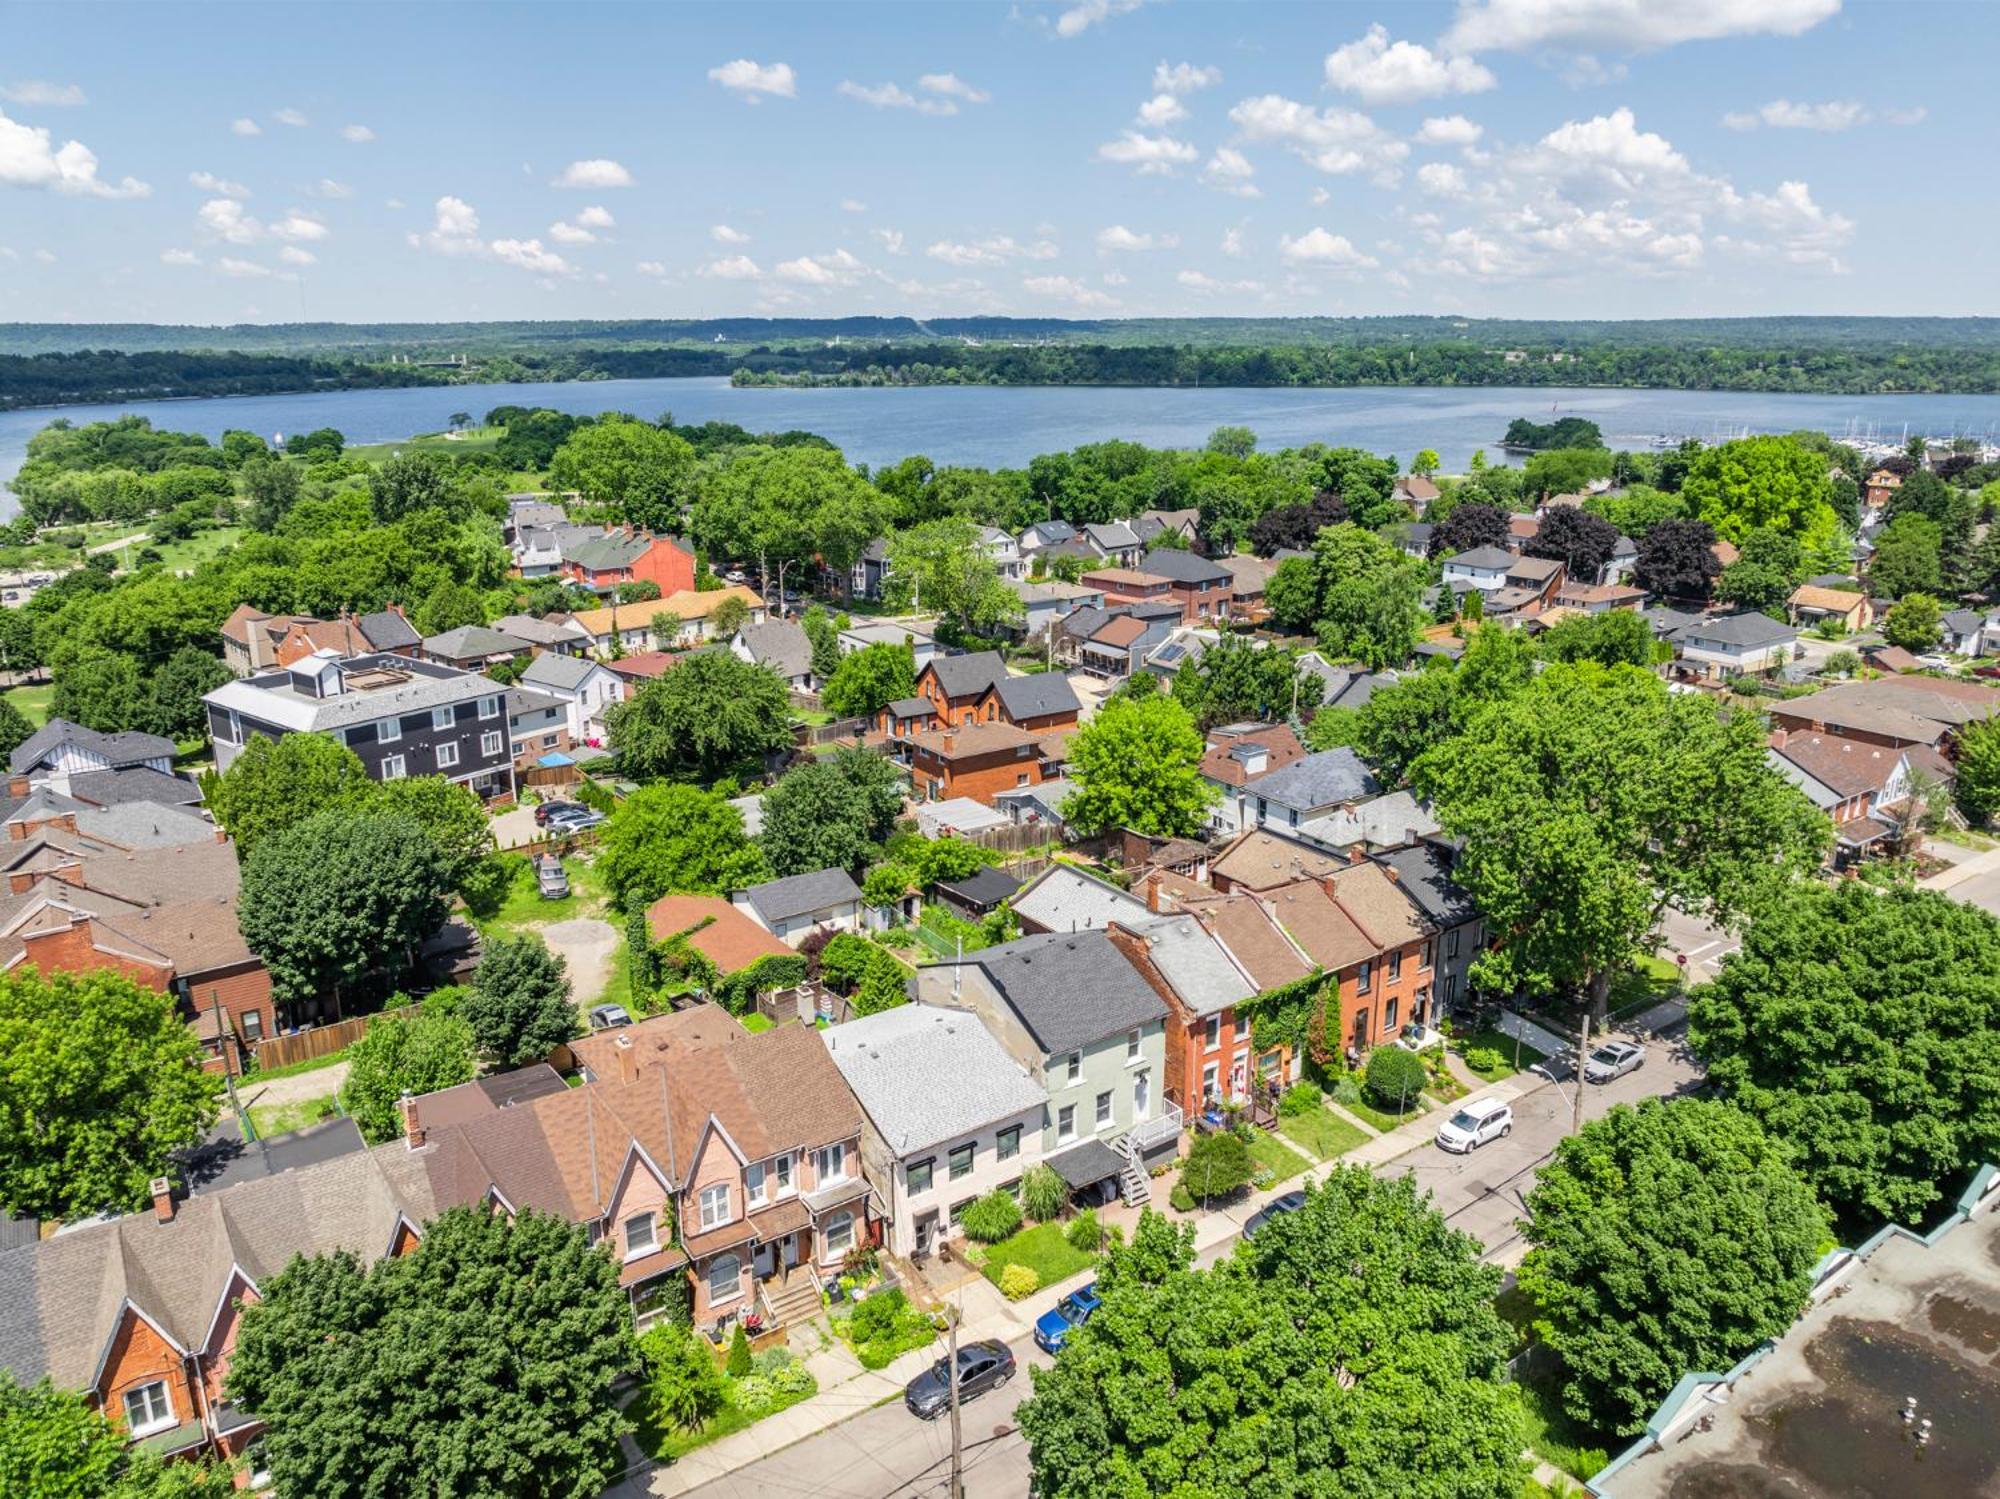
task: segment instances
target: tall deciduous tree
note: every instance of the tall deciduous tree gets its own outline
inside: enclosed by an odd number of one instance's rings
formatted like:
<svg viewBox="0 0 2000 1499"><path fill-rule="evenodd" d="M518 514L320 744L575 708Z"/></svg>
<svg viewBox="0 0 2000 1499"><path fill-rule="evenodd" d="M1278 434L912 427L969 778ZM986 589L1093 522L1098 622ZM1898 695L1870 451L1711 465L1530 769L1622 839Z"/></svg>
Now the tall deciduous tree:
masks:
<svg viewBox="0 0 2000 1499"><path fill-rule="evenodd" d="M802 765L782 777L763 798L764 817L759 842L775 874L782 877L835 867L855 871L868 861L888 833L901 806L901 788L895 768L885 759L858 749L843 748L823 759Z"/></svg>
<svg viewBox="0 0 2000 1499"><path fill-rule="evenodd" d="M228 1378L229 1399L266 1420L265 1457L279 1491L335 1499L372 1494L509 1495L522 1499L585 1499L610 1485L624 1469L617 1439L630 1427L618 1409L613 1387L637 1367L627 1296L618 1284L618 1267L578 1228L534 1210L514 1215L455 1208L432 1220L414 1253L362 1266L350 1252L297 1260L263 1285L261 1299L245 1311Z"/></svg>
<svg viewBox="0 0 2000 1499"><path fill-rule="evenodd" d="M981 545L978 529L969 521L947 517L912 527L889 538L887 593L901 607L918 607L972 633L986 633L1023 612L1021 599L1001 581L997 564Z"/></svg>
<svg viewBox="0 0 2000 1499"><path fill-rule="evenodd" d="M1187 1269L1191 1245L1149 1213L1129 1247L1117 1246L1099 1284L1103 1306L1071 1339L1054 1367L1034 1371L1035 1392L1017 1413L1029 1441L1034 1490L1050 1499L1229 1493L1407 1496L1411 1499L1499 1499L1521 1488L1524 1435L1516 1399L1501 1377L1508 1336L1492 1307L1501 1272L1480 1262L1477 1242L1450 1229L1407 1180L1383 1183L1361 1168L1345 1168L1307 1191L1301 1210L1275 1218L1211 1270Z"/></svg>
<svg viewBox="0 0 2000 1499"><path fill-rule="evenodd" d="M1423 622L1421 597L1426 575L1424 565L1385 539L1352 523L1327 528L1313 545L1318 607L1315 624L1322 646L1336 656L1357 658L1371 668L1400 665L1408 660L1418 640Z"/></svg>
<svg viewBox="0 0 2000 1499"><path fill-rule="evenodd" d="M358 808L374 798L376 788L359 758L341 742L327 735L298 733L275 740L253 735L224 774L204 778L204 796L211 814L236 842L239 857L247 859L261 841L323 811Z"/></svg>
<svg viewBox="0 0 2000 1499"><path fill-rule="evenodd" d="M1240 636L1226 636L1180 667L1173 681L1173 696L1192 712L1201 728L1242 720L1277 720L1308 714L1318 707L1324 691L1323 680L1300 667L1292 651L1279 646L1254 643Z"/></svg>
<svg viewBox="0 0 2000 1499"><path fill-rule="evenodd" d="M1504 546L1509 534L1509 512L1496 505L1474 501L1456 505L1433 531L1433 554L1449 552L1454 554L1488 546Z"/></svg>
<svg viewBox="0 0 2000 1499"><path fill-rule="evenodd" d="M1617 530L1607 521L1575 505L1552 506L1541 518L1535 535L1522 549L1529 556L1563 562L1567 577L1582 583L1595 583L1610 560L1619 538Z"/></svg>
<svg viewBox="0 0 2000 1499"><path fill-rule="evenodd" d="M217 1117L221 1079L200 1069L201 1049L170 996L140 985L110 969L42 974L30 965L0 976L0 1173L0 1205L10 1212L52 1219L83 1217L105 1210L134 1211L148 1200L151 1179L171 1173L174 1154L193 1144Z"/></svg>
<svg viewBox="0 0 2000 1499"><path fill-rule="evenodd" d="M34 734L35 729L18 707L9 699L0 696L0 754L9 755Z"/></svg>
<svg viewBox="0 0 2000 1499"><path fill-rule="evenodd" d="M476 1073L476 1041L470 1022L433 998L417 1014L380 1017L348 1051L348 1072L340 1094L344 1107L371 1144L399 1138L405 1130L400 1100L405 1091L415 1097L470 1081Z"/></svg>
<svg viewBox="0 0 2000 1499"><path fill-rule="evenodd" d="M465 786L435 775L406 777L377 784L365 804L370 812L385 816L406 817L421 826L439 852L448 882L454 889L493 848L494 841L490 823L476 795Z"/></svg>
<svg viewBox="0 0 2000 1499"><path fill-rule="evenodd" d="M1705 600L1722 565L1715 554L1715 529L1705 520L1669 520L1656 524L1638 544L1634 578L1641 587L1669 599Z"/></svg>
<svg viewBox="0 0 2000 1499"><path fill-rule="evenodd" d="M1905 593L1887 612L1882 625L1883 638L1891 645L1915 652L1935 650L1941 638L1942 605L1935 596L1919 592Z"/></svg>
<svg viewBox="0 0 2000 1499"><path fill-rule="evenodd" d="M610 734L625 773L641 778L688 776L710 783L726 775L759 771L765 758L791 746L789 697L784 682L767 667L749 663L724 650L696 652L641 688L631 700L611 706L606 715Z"/></svg>
<svg viewBox="0 0 2000 1499"><path fill-rule="evenodd" d="M398 969L445 921L451 873L424 826L407 817L329 810L260 842L244 863L237 915L244 939L271 971L274 994L285 1003L340 990L370 972Z"/></svg>
<svg viewBox="0 0 2000 1499"><path fill-rule="evenodd" d="M1582 663L1553 665L1525 688L1470 718L1464 733L1422 756L1410 773L1418 793L1433 800L1445 831L1467 841L1458 876L1503 940L1477 961L1481 981L1503 992L1586 991L1594 1014L1604 1016L1611 979L1643 944L1669 905L1723 923L1737 919L1782 883L1816 867L1830 834L1824 818L1766 764L1763 727L1754 713L1717 711L1706 699L1668 694L1661 680L1640 669Z"/></svg>
<svg viewBox="0 0 2000 1499"><path fill-rule="evenodd" d="M1960 811L1975 823L1987 823L2000 809L2000 717L1989 717L1959 729L1953 794Z"/></svg>
<svg viewBox="0 0 2000 1499"><path fill-rule="evenodd" d="M681 509L692 493L695 466L694 449L677 435L629 418L608 416L572 432L550 459L547 478L552 489L581 492L591 502L612 507L632 524L662 533L679 529Z"/></svg>
<svg viewBox="0 0 2000 1499"><path fill-rule="evenodd" d="M1064 805L1064 819L1085 836L1123 827L1154 836L1184 836L1199 832L1218 793L1200 775L1199 765L1206 745L1192 715L1172 697L1156 694L1145 698L1108 701L1077 733L1071 745L1071 766L1082 784Z"/></svg>
<svg viewBox="0 0 2000 1499"><path fill-rule="evenodd" d="M78 1393L54 1387L47 1379L25 1388L8 1372L0 1369L0 1491L16 1499L232 1499L237 1493L228 1468L185 1458L167 1459L131 1445L126 1433Z"/></svg>
<svg viewBox="0 0 2000 1499"><path fill-rule="evenodd" d="M2000 1152L2000 1025L2000 924L1983 911L1933 891L1882 890L1848 882L1835 888L1807 887L1757 917L1717 978L1691 996L1689 1037L1715 1088L1794 1147L1804 1176L1836 1211L1863 1224L1882 1216L1913 1224L1973 1167Z"/></svg>
<svg viewBox="0 0 2000 1499"><path fill-rule="evenodd" d="M1754 530L1769 527L1794 535L1809 554L1824 549L1838 531L1826 458L1790 437L1760 436L1728 442L1706 449L1693 459L1679 490L1692 512L1710 524L1721 538L1739 543Z"/></svg>
<svg viewBox="0 0 2000 1499"><path fill-rule="evenodd" d="M519 1067L545 1058L553 1048L578 1034L579 1025L564 957L553 952L539 935L528 933L516 938L492 937L483 944L479 966L460 1008L480 1051L506 1067Z"/></svg>
<svg viewBox="0 0 2000 1499"><path fill-rule="evenodd" d="M152 732L177 741L204 738L209 727L204 695L233 679L231 671L214 655L198 647L188 646L175 651L153 675L149 688L150 703L145 708L146 727Z"/></svg>
<svg viewBox="0 0 2000 1499"><path fill-rule="evenodd" d="M1810 1188L1791 1164L1790 1152L1748 1115L1728 1104L1684 1098L1618 1106L1559 1143L1554 1160L1541 1168L1520 1229L1532 1247L1518 1274L1520 1286L1539 1308L1538 1330L1564 1364L1564 1402L1571 1416L1592 1429L1635 1433L1684 1373L1730 1367L1759 1343L1782 1333L1806 1305L1828 1223Z"/></svg>
<svg viewBox="0 0 2000 1499"><path fill-rule="evenodd" d="M820 692L825 709L841 717L872 716L888 703L913 696L915 675L913 653L909 645L883 641L874 643L840 657Z"/></svg>
<svg viewBox="0 0 2000 1499"><path fill-rule="evenodd" d="M643 787L620 803L600 832L598 866L619 906L649 903L668 893L721 893L756 883L769 875L763 857L746 836L740 811L719 795L689 785L655 785Z"/></svg>

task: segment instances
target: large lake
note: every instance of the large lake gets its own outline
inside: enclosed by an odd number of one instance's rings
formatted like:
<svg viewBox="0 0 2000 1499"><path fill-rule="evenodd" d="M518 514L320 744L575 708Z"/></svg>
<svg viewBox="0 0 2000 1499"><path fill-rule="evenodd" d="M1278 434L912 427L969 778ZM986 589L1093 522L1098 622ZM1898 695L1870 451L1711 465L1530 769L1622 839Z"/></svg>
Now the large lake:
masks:
<svg viewBox="0 0 2000 1499"><path fill-rule="evenodd" d="M1423 447L1437 449L1447 471L1462 471L1475 449L1497 456L1497 439L1512 418L1575 415L1596 420L1613 447L1644 447L1661 435L1702 437L1811 428L1842 434L1851 430L1899 440L1904 432L2000 435L2000 395L1821 396L1657 390L1362 387L1329 389L1026 387L948 387L804 390L732 387L724 377L698 378L389 389L76 406L0 413L0 481L17 471L30 435L57 416L81 423L132 411L165 427L217 436L228 427L252 430L268 438L332 425L357 444L387 441L443 429L454 411L480 416L499 403L543 406L580 414L619 409L651 420L670 410L679 422L725 420L755 431L809 429L837 443L852 461L879 466L919 452L942 464L1021 467L1031 456L1112 437L1157 446L1197 446L1219 425L1248 425L1267 449L1320 440L1408 458ZM3 496L0 512L12 513L12 497Z"/></svg>

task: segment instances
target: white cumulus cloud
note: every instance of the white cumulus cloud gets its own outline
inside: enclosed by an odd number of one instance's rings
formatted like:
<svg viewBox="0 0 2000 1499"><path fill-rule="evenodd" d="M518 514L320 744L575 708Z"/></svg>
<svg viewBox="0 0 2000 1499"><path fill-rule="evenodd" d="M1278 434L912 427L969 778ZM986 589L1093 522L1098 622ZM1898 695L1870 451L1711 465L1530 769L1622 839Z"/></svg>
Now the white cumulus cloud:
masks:
<svg viewBox="0 0 2000 1499"><path fill-rule="evenodd" d="M937 116L955 115L958 111L956 103L949 99L919 98L892 82L871 86L858 84L850 80L843 80L835 90L840 94L876 108L909 109L919 113Z"/></svg>
<svg viewBox="0 0 2000 1499"><path fill-rule="evenodd" d="M635 268L640 274L656 277L663 277L667 275L667 267L661 262L648 260L637 262Z"/></svg>
<svg viewBox="0 0 2000 1499"><path fill-rule="evenodd" d="M88 103L83 87L75 83L61 84L45 80L24 80L0 87L0 100L27 107L80 107Z"/></svg>
<svg viewBox="0 0 2000 1499"><path fill-rule="evenodd" d="M0 112L0 185L45 189L67 195L107 198L135 198L149 195L150 186L129 176L114 184L98 177L98 157L80 141L70 140L57 147L49 130L16 122Z"/></svg>
<svg viewBox="0 0 2000 1499"><path fill-rule="evenodd" d="M1461 0L1457 18L1442 40L1445 48L1453 53L1527 49L1541 46L1602 47L1631 52L1650 51L1692 41L1756 35L1798 36L1839 12L1840 0L1604 0Z"/></svg>
<svg viewBox="0 0 2000 1499"><path fill-rule="evenodd" d="M304 266L316 263L317 257L310 252L295 245L288 245L279 250L279 259L283 262L296 266Z"/></svg>
<svg viewBox="0 0 2000 1499"><path fill-rule="evenodd" d="M1358 250L1345 236L1334 234L1322 227L1315 227L1299 237L1281 236L1279 249L1281 258L1291 265L1347 270L1369 269L1379 264L1375 259Z"/></svg>
<svg viewBox="0 0 2000 1499"><path fill-rule="evenodd" d="M1220 245L1223 254L1233 258L1241 258L1247 253L1242 228L1232 227L1223 234Z"/></svg>
<svg viewBox="0 0 2000 1499"><path fill-rule="evenodd" d="M900 255L905 253L905 238L902 232L893 228L877 227L870 232L889 254Z"/></svg>
<svg viewBox="0 0 2000 1499"><path fill-rule="evenodd" d="M1857 101L1796 102L1781 98L1767 103L1753 111L1725 113L1721 122L1731 130L1748 131L1763 127L1778 129L1800 129L1826 133L1836 133L1878 121L1892 125L1912 125L1922 121L1927 113L1921 106L1907 110L1885 111L1879 114Z"/></svg>
<svg viewBox="0 0 2000 1499"><path fill-rule="evenodd" d="M1222 76L1220 69L1212 66L1199 66L1186 62L1170 65L1163 60L1156 65L1151 86L1157 93L1184 94L1201 90L1219 83Z"/></svg>
<svg viewBox="0 0 2000 1499"><path fill-rule="evenodd" d="M1426 118L1415 136L1417 143L1425 145L1450 146L1467 146L1477 143L1483 135L1483 127L1461 115Z"/></svg>
<svg viewBox="0 0 2000 1499"><path fill-rule="evenodd" d="M919 87L927 92L973 104L984 103L990 101L990 94L973 86L952 72L924 74L919 79Z"/></svg>
<svg viewBox="0 0 2000 1499"><path fill-rule="evenodd" d="M1377 23L1362 37L1335 50L1324 59L1324 74L1330 87L1359 96L1366 104L1400 103L1446 95L1476 93L1496 87L1495 75L1469 57L1438 54L1423 45L1405 41L1391 41L1385 27Z"/></svg>
<svg viewBox="0 0 2000 1499"><path fill-rule="evenodd" d="M1157 129L1187 118L1189 112L1176 95L1162 92L1140 105L1137 114L1138 122L1147 127Z"/></svg>
<svg viewBox="0 0 2000 1499"><path fill-rule="evenodd" d="M1000 265L1015 259L1042 260L1054 259L1058 253L1058 247L1046 238L1023 244L1008 236L993 236L975 241L937 241L928 246L925 253L929 257L951 265L963 267Z"/></svg>
<svg viewBox="0 0 2000 1499"><path fill-rule="evenodd" d="M242 245L255 243L264 237L264 227L260 221L249 215L238 201L226 197L206 201L197 212L197 224L207 234L228 243Z"/></svg>
<svg viewBox="0 0 2000 1499"><path fill-rule="evenodd" d="M1422 191L1437 196L1454 197L1462 195L1466 190L1467 182L1464 172L1457 166L1449 163L1431 162L1418 167L1415 175L1418 186Z"/></svg>
<svg viewBox="0 0 2000 1499"><path fill-rule="evenodd" d="M224 275L240 279L268 278L276 274L272 269L261 264L234 257L224 256L217 261L217 267Z"/></svg>
<svg viewBox="0 0 2000 1499"><path fill-rule="evenodd" d="M1261 192L1251 179L1254 175L1254 165L1239 151L1227 146L1217 149L1203 169L1200 180L1206 185L1235 196L1250 198L1261 196Z"/></svg>
<svg viewBox="0 0 2000 1499"><path fill-rule="evenodd" d="M493 241L489 248L493 257L501 262L534 273L546 275L561 275L573 273L574 267L559 254L544 248L539 239L501 239Z"/></svg>
<svg viewBox="0 0 2000 1499"><path fill-rule="evenodd" d="M737 245L748 243L751 239L750 235L727 224L716 224L711 227L710 237L719 243Z"/></svg>
<svg viewBox="0 0 2000 1499"><path fill-rule="evenodd" d="M314 196L332 200L342 200L352 197L354 192L352 186L330 178L322 177L311 190Z"/></svg>
<svg viewBox="0 0 2000 1499"><path fill-rule="evenodd" d="M1322 172L1338 175L1367 171L1384 178L1392 176L1409 152L1409 145L1384 131L1366 113L1338 108L1320 109L1276 95L1265 95L1243 100L1231 110L1229 117L1248 141L1283 144Z"/></svg>
<svg viewBox="0 0 2000 1499"><path fill-rule="evenodd" d="M270 232L273 237L290 242L316 242L327 238L331 231L324 223L316 218L299 210L291 210L285 216L270 225Z"/></svg>
<svg viewBox="0 0 2000 1499"><path fill-rule="evenodd" d="M1138 9L1145 0L1081 0L1058 16L1053 28L1057 36L1066 39L1080 35L1094 25Z"/></svg>
<svg viewBox="0 0 2000 1499"><path fill-rule="evenodd" d="M1118 304L1114 298L1071 277L1056 275L1025 278L1021 284L1024 290L1033 295L1069 303L1079 307L1114 307Z"/></svg>
<svg viewBox="0 0 2000 1499"><path fill-rule="evenodd" d="M261 128L253 119L246 117L239 117L232 121L230 127L233 134L243 137L254 137L262 134Z"/></svg>
<svg viewBox="0 0 2000 1499"><path fill-rule="evenodd" d="M628 169L616 160L601 158L572 161L554 180L552 185L561 188L584 188L597 189L626 188L634 185L634 178Z"/></svg>
<svg viewBox="0 0 2000 1499"><path fill-rule="evenodd" d="M360 124L349 124L341 128L340 135L350 143L363 144L373 142L377 138L375 133L370 127Z"/></svg>
<svg viewBox="0 0 2000 1499"><path fill-rule="evenodd" d="M1096 153L1097 159L1115 164L1134 166L1141 175L1170 175L1182 166L1190 165L1200 158L1194 145L1163 135L1150 135L1128 128L1116 140L1099 145Z"/></svg>
<svg viewBox="0 0 2000 1499"><path fill-rule="evenodd" d="M756 104L765 96L791 98L796 96L796 76L791 66L782 62L767 65L739 58L708 70L708 78L735 93L747 103Z"/></svg>
<svg viewBox="0 0 2000 1499"><path fill-rule="evenodd" d="M159 257L162 263L175 266L195 266L201 263L199 256L190 250L182 248L170 248L162 251Z"/></svg>
<svg viewBox="0 0 2000 1499"><path fill-rule="evenodd" d="M1100 231L1096 237L1097 249L1103 254L1143 252L1176 247L1180 238L1174 234L1137 233L1120 224L1110 226Z"/></svg>
<svg viewBox="0 0 2000 1499"><path fill-rule="evenodd" d="M245 185L205 171L195 171L188 176L191 184L207 192L237 199L246 199L252 196L251 190Z"/></svg>
<svg viewBox="0 0 2000 1499"><path fill-rule="evenodd" d="M290 107L273 110L273 117L277 122L290 127L302 128L310 124L309 119L301 110Z"/></svg>
<svg viewBox="0 0 2000 1499"><path fill-rule="evenodd" d="M591 229L606 229L615 227L615 219L608 209L600 205L587 206L574 216L574 222Z"/></svg>
<svg viewBox="0 0 2000 1499"><path fill-rule="evenodd" d="M699 269L697 274L707 277L726 280L754 280L760 278L763 273L756 263L748 257L740 254L710 261Z"/></svg>

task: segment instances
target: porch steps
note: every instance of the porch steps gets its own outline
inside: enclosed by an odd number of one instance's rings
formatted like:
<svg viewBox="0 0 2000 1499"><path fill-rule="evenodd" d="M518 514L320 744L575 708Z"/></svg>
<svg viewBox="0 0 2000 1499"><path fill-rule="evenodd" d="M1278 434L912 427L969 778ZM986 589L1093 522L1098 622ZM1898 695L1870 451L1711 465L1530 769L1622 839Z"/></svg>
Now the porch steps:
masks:
<svg viewBox="0 0 2000 1499"><path fill-rule="evenodd" d="M1152 1196L1149 1175L1137 1157L1135 1149L1128 1135L1117 1142L1116 1148L1123 1161L1119 1175L1122 1199L1128 1206L1143 1207L1149 1204Z"/></svg>
<svg viewBox="0 0 2000 1499"><path fill-rule="evenodd" d="M768 1283L763 1292L763 1300L774 1326L785 1326L808 1320L817 1315L821 1308L819 1292L810 1276L802 1272L795 1273L783 1287Z"/></svg>

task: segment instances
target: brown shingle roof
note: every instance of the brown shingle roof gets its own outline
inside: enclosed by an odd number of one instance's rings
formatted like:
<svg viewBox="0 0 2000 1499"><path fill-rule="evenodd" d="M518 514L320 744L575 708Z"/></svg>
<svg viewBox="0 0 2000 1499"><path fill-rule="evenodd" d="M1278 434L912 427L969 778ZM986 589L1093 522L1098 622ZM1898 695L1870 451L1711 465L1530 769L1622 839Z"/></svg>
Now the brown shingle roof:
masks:
<svg viewBox="0 0 2000 1499"><path fill-rule="evenodd" d="M1252 891L1274 889L1298 880L1318 877L1345 864L1340 857L1261 829L1240 834L1211 865L1211 878L1224 877L1244 889Z"/></svg>
<svg viewBox="0 0 2000 1499"><path fill-rule="evenodd" d="M1170 585L1172 580L1164 576L1134 569L1120 568L1106 568L1092 571L1081 576L1083 583L1105 587L1150 588Z"/></svg>
<svg viewBox="0 0 2000 1499"><path fill-rule="evenodd" d="M1090 637L1090 643L1116 649L1129 646L1145 633L1147 626L1146 622L1128 615L1122 615L1109 621Z"/></svg>
<svg viewBox="0 0 2000 1499"><path fill-rule="evenodd" d="M1337 971L1373 956L1381 949L1347 916L1318 881L1306 880L1270 891L1264 897L1268 911L1290 937L1319 967Z"/></svg>
<svg viewBox="0 0 2000 1499"><path fill-rule="evenodd" d="M1824 610L1843 614L1866 602L1866 596L1861 593L1808 584L1799 586L1790 596L1789 602L1793 607Z"/></svg>
<svg viewBox="0 0 2000 1499"><path fill-rule="evenodd" d="M735 973L766 956L788 956L793 950L722 897L696 895L668 895L648 908L648 923L654 939L662 941L687 932L689 945L710 959L725 977Z"/></svg>
<svg viewBox="0 0 2000 1499"><path fill-rule="evenodd" d="M1013 725L997 722L967 724L951 729L927 731L907 736L907 743L943 759L959 759L1005 751L1035 744L1037 737Z"/></svg>
<svg viewBox="0 0 2000 1499"><path fill-rule="evenodd" d="M1382 947L1391 947L1422 939L1426 928L1417 910L1382 866L1368 860L1346 866L1327 877L1335 900L1352 921Z"/></svg>
<svg viewBox="0 0 2000 1499"><path fill-rule="evenodd" d="M1796 733L1786 736L1784 744L1772 746L1778 754L1843 798L1880 791L1908 752L1833 734Z"/></svg>
<svg viewBox="0 0 2000 1499"><path fill-rule="evenodd" d="M1250 744L1262 745L1267 750L1267 763L1259 775L1266 774L1304 757L1305 749L1289 725L1281 724L1263 727L1246 733L1212 738L1199 767L1204 776L1224 785L1241 786L1250 780L1241 761L1232 752L1239 746Z"/></svg>

